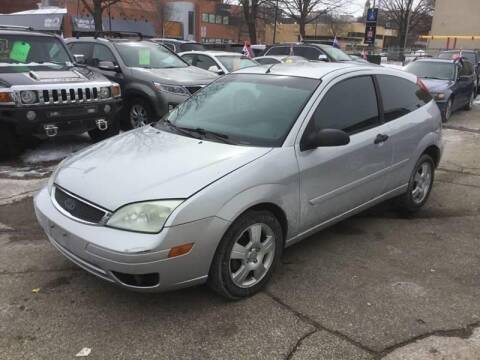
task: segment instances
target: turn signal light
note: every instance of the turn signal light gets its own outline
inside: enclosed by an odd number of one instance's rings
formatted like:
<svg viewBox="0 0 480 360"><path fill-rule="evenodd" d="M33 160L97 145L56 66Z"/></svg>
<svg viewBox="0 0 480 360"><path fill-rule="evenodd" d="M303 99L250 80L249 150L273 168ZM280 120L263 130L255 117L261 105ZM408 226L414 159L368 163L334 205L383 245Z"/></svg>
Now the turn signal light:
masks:
<svg viewBox="0 0 480 360"><path fill-rule="evenodd" d="M0 103L11 103L13 102L13 98L11 93L7 92L0 92Z"/></svg>
<svg viewBox="0 0 480 360"><path fill-rule="evenodd" d="M118 84L114 84L112 87L112 96L115 97L119 97L121 94L121 89L119 85Z"/></svg>
<svg viewBox="0 0 480 360"><path fill-rule="evenodd" d="M187 243L189 244L184 244L177 246L171 248L168 255L168 258L176 257L182 255L187 254L192 248L193 247L193 243Z"/></svg>

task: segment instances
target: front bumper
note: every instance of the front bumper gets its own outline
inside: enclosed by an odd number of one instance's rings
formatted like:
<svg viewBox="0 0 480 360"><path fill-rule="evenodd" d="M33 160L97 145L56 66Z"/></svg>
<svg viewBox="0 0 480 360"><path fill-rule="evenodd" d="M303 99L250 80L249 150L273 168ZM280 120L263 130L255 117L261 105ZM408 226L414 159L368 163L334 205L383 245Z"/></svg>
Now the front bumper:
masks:
<svg viewBox="0 0 480 360"><path fill-rule="evenodd" d="M214 217L204 219L172 227L166 227L158 234L146 234L124 231L101 226L83 224L67 217L61 213L53 204L46 188L37 194L34 200L35 211L39 222L46 233L51 243L68 259L89 272L103 279L129 289L140 291L163 291L200 284L206 281L212 260L219 242L229 225L227 221ZM189 253L173 258L168 258L169 251L172 247L186 243L194 243L193 247ZM153 274L158 275L158 283L145 286L125 279L140 278L146 274Z"/></svg>
<svg viewBox="0 0 480 360"><path fill-rule="evenodd" d="M17 135L33 135L41 137L46 135L44 125L53 125L58 127L58 135L77 134L97 128L96 121L99 119L105 119L111 125L113 122L116 114L120 107L121 99L116 100L79 104L43 105L15 107L4 107L0 108L0 121L10 123L15 129ZM27 111L34 111L36 115L35 119L31 120L27 119ZM106 104L110 105L111 109L108 113L104 111Z"/></svg>

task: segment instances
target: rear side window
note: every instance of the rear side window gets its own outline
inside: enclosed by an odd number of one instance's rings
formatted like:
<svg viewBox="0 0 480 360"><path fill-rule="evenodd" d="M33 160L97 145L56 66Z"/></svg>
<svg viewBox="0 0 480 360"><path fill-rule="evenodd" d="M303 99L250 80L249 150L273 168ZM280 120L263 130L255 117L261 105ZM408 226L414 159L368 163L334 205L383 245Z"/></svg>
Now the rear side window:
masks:
<svg viewBox="0 0 480 360"><path fill-rule="evenodd" d="M432 100L431 96L418 85L408 80L399 77L387 75L376 75L382 99L384 111L384 119L386 123L408 114L426 104Z"/></svg>
<svg viewBox="0 0 480 360"><path fill-rule="evenodd" d="M295 47L294 50L294 55L303 57L309 60L318 60L320 55L324 53L315 48L311 47L301 46L303 47Z"/></svg>
<svg viewBox="0 0 480 360"><path fill-rule="evenodd" d="M290 48L288 47L282 46L284 47L273 47L269 50L267 54L270 55L288 55L290 52Z"/></svg>
<svg viewBox="0 0 480 360"><path fill-rule="evenodd" d="M379 125L379 118L376 94L373 79L369 76L362 76L345 80L333 86L324 97L314 113L313 120L313 124L317 130L324 129L340 129L350 134L354 134L374 127Z"/></svg>

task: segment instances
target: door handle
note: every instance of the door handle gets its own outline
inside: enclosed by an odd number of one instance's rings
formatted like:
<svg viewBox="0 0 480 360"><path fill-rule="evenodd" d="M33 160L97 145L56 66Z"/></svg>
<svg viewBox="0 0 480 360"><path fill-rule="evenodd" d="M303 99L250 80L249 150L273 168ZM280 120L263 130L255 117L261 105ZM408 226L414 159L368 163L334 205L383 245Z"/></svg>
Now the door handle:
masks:
<svg viewBox="0 0 480 360"><path fill-rule="evenodd" d="M386 142L389 138L389 136L384 134L378 134L375 139L374 142L374 144L380 144Z"/></svg>

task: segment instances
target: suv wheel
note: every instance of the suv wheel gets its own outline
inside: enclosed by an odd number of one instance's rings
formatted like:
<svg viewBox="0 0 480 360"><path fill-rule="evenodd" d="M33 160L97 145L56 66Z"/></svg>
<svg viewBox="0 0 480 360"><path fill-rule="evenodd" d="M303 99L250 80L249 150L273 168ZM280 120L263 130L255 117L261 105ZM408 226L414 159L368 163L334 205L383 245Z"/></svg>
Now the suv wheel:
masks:
<svg viewBox="0 0 480 360"><path fill-rule="evenodd" d="M397 199L400 210L406 214L411 214L417 212L426 203L431 191L434 179L435 164L432 158L428 155L424 153L417 162L409 180L408 188L406 193L402 195Z"/></svg>
<svg viewBox="0 0 480 360"><path fill-rule="evenodd" d="M141 98L135 98L127 102L126 118L123 124L125 129L127 130L141 127L153 121L153 112L151 107L148 102Z"/></svg>
<svg viewBox="0 0 480 360"><path fill-rule="evenodd" d="M250 296L261 290L269 280L273 270L279 261L283 248L283 235L281 225L273 214L267 211L248 211L237 219L229 228L219 245L212 263L208 279L208 285L219 294L230 299L238 299Z"/></svg>
<svg viewBox="0 0 480 360"><path fill-rule="evenodd" d="M444 113L442 114L443 116L443 121L446 122L450 119L452 112L453 102L451 98L450 98L447 103Z"/></svg>
<svg viewBox="0 0 480 360"><path fill-rule="evenodd" d="M21 142L19 137L15 133L7 124L0 124L0 158L10 158L15 156L19 154L22 150Z"/></svg>

